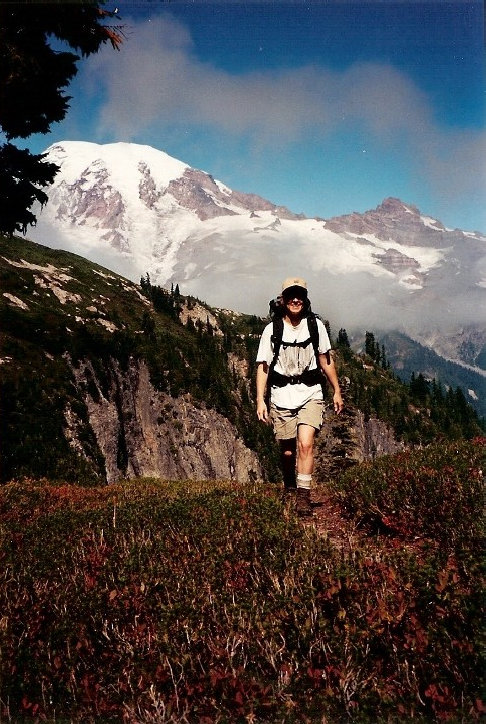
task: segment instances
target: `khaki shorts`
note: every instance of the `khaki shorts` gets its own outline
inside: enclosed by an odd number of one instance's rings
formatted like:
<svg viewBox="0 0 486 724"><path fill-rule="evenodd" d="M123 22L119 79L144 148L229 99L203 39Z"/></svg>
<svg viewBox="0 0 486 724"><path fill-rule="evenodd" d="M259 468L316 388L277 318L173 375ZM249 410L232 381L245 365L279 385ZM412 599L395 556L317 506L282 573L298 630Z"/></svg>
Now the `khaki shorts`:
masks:
<svg viewBox="0 0 486 724"><path fill-rule="evenodd" d="M271 403L270 415L276 439L281 440L295 438L297 435L297 428L299 424L305 424L320 430L323 421L324 401L317 399L311 399L301 407L294 410L277 407Z"/></svg>

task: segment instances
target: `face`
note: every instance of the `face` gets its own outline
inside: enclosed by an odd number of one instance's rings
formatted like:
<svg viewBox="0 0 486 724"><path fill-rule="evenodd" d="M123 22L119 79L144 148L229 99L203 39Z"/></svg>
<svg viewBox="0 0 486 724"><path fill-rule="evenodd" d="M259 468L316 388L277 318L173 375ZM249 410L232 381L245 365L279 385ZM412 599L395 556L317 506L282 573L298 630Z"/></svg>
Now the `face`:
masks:
<svg viewBox="0 0 486 724"><path fill-rule="evenodd" d="M291 289L288 294L284 294L283 297L284 303L288 310L293 314L298 314L303 310L305 298L305 293L297 289Z"/></svg>

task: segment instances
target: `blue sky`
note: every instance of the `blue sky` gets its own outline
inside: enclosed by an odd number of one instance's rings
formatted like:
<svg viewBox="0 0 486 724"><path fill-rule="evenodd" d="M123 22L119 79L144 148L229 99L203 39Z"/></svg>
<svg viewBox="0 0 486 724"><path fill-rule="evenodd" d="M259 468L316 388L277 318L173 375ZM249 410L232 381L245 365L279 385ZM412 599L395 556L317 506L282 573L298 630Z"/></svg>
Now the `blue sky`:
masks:
<svg viewBox="0 0 486 724"><path fill-rule="evenodd" d="M58 140L129 141L153 146L197 168L203 169L236 190L252 192L309 216L327 217L375 208L386 196L396 196L452 227L486 231L486 91L483 37L484 15L483 2L360 1L272 2L163 2L156 0L134 3L122 0L117 6L127 36L119 54L109 47L79 63L79 73L67 91L72 97L69 115L46 136L29 138L26 144L36 153Z"/></svg>

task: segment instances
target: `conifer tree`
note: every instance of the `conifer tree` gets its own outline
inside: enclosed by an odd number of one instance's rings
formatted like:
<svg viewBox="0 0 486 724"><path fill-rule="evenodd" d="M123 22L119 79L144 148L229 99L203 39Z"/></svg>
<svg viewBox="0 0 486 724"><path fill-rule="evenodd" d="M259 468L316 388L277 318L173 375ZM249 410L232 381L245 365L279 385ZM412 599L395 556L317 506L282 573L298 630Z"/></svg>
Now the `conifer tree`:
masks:
<svg viewBox="0 0 486 724"><path fill-rule="evenodd" d="M350 344L346 329L342 328L338 331L337 343L344 347L350 348Z"/></svg>
<svg viewBox="0 0 486 724"><path fill-rule="evenodd" d="M156 340L156 327L155 322L153 318L149 312L145 310L143 314L142 321L142 331L147 337L150 341L155 342Z"/></svg>
<svg viewBox="0 0 486 724"><path fill-rule="evenodd" d="M145 295L149 297L150 296L151 286L149 273L147 271L146 275L141 277L140 281L140 285L142 290Z"/></svg>
<svg viewBox="0 0 486 724"><path fill-rule="evenodd" d="M389 363L386 356L386 352L384 344L382 344L381 349L381 364L382 368L386 370L389 369Z"/></svg>
<svg viewBox="0 0 486 724"><path fill-rule="evenodd" d="M370 356L374 360L375 358L376 351L375 338L373 332L366 331L365 336L365 353Z"/></svg>
<svg viewBox="0 0 486 724"><path fill-rule="evenodd" d="M36 216L31 210L35 200L44 205L48 198L43 189L52 183L59 167L46 161L43 154L36 155L11 143L12 139L24 139L35 133L48 133L52 123L61 121L68 111L70 97L63 92L77 72L78 55L70 50L61 51L52 47L52 38L62 41L64 45L86 57L97 52L104 43L109 42L118 49L123 39L123 28L102 24L107 20L115 17L116 13L102 9L103 1L79 0L67 3L22 2L0 3L0 131L6 142L0 145L0 232L11 236L16 232L26 233L27 227L36 223Z"/></svg>

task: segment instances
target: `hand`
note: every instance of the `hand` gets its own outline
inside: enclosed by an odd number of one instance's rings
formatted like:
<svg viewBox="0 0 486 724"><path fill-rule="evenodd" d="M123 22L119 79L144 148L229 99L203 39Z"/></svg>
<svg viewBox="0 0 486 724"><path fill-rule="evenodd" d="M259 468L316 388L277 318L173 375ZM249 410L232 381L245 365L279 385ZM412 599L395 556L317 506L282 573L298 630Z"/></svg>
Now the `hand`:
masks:
<svg viewBox="0 0 486 724"><path fill-rule="evenodd" d="M263 401L259 402L257 402L257 416L259 420L263 422L267 422L268 420L268 412L266 403Z"/></svg>
<svg viewBox="0 0 486 724"><path fill-rule="evenodd" d="M336 414L340 414L344 406L340 391L338 391L334 393L333 398L334 410Z"/></svg>

